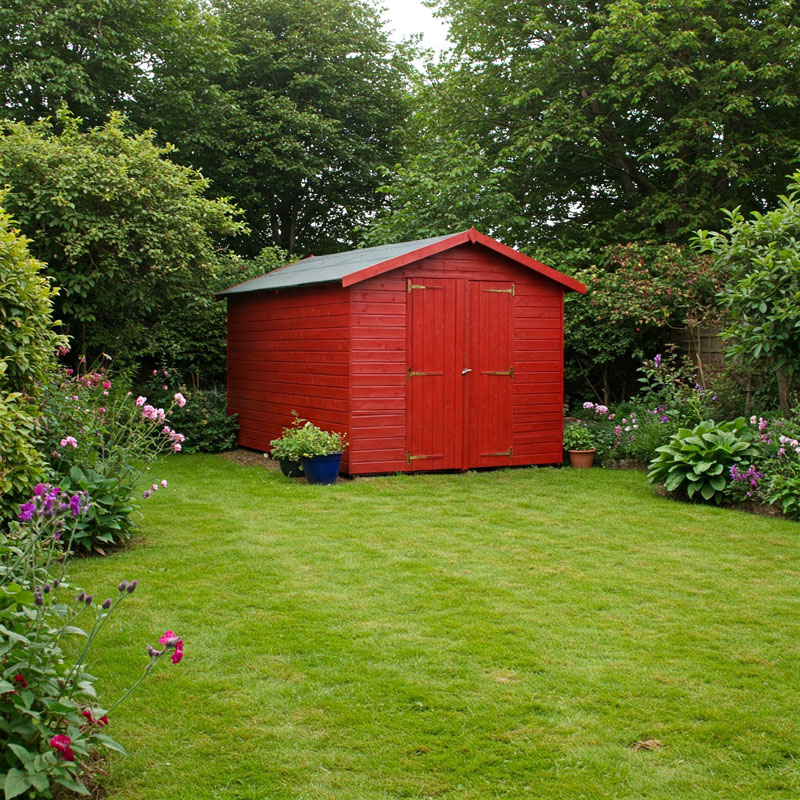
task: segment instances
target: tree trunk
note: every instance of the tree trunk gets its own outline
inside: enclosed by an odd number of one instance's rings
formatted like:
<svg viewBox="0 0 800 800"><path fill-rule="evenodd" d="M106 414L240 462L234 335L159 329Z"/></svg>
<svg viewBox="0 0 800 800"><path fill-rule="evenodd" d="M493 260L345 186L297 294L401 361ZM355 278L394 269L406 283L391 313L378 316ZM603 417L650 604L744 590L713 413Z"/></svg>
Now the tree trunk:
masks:
<svg viewBox="0 0 800 800"><path fill-rule="evenodd" d="M791 405L790 401L791 391L791 378L787 376L782 368L776 371L778 390L779 407L782 413L788 416L791 411Z"/></svg>

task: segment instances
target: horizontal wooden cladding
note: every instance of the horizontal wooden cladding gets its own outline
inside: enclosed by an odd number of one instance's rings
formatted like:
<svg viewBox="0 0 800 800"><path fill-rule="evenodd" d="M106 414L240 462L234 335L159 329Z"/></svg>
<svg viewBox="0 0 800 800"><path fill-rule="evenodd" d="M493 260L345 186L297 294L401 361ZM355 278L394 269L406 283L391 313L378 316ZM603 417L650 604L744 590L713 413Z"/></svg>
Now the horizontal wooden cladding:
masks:
<svg viewBox="0 0 800 800"><path fill-rule="evenodd" d="M312 385L308 383L293 383L270 381L264 381L232 382L229 386L229 396L238 400L243 400L263 402L271 402L274 398L284 395L305 396L309 398L329 398L333 400L347 400L349 396L349 386L326 386Z"/></svg>
<svg viewBox="0 0 800 800"><path fill-rule="evenodd" d="M359 325L355 319L352 331L352 341L355 346L356 342L365 347L379 344L384 341L401 341L405 344L406 336L406 329L405 325L393 325L375 326Z"/></svg>
<svg viewBox="0 0 800 800"><path fill-rule="evenodd" d="M407 378L407 369L404 362L398 361L392 363L367 361L365 362L355 362L352 367L352 373L354 382L357 377L374 376L399 376L403 378Z"/></svg>
<svg viewBox="0 0 800 800"><path fill-rule="evenodd" d="M238 349L234 352L229 350L229 364L236 369L268 369L273 364L278 365L295 364L297 369L303 369L315 365L347 365L349 361L348 352L344 350L334 351L315 351L311 350L301 351L284 350L256 351L245 349Z"/></svg>
<svg viewBox="0 0 800 800"><path fill-rule="evenodd" d="M349 474L358 475L383 474L407 471L405 457L404 453L392 460L386 460L385 453L376 453L373 460L365 460L363 456L356 457L352 457L348 472Z"/></svg>
<svg viewBox="0 0 800 800"><path fill-rule="evenodd" d="M309 328L296 326L292 329L278 330L272 330L268 332L230 331L228 337L229 343L235 345L239 343L252 343L262 348L269 349L270 346L286 342L298 344L308 341L315 345L326 344L341 344L346 346L349 328L346 322L332 327L324 328L326 339L320 339L321 329L315 327ZM329 337L337 337L333 341Z"/></svg>
<svg viewBox="0 0 800 800"><path fill-rule="evenodd" d="M368 435L366 429L359 429L356 439L352 441L352 449L354 458L361 458L363 452L379 452L385 454L390 452L403 453L406 445L405 428L391 436L389 431L379 431L373 435Z"/></svg>
<svg viewBox="0 0 800 800"><path fill-rule="evenodd" d="M405 412L406 408L406 400L404 395L402 398L380 398L372 397L368 398L358 397L352 397L351 404L353 413L375 413L379 411L388 411Z"/></svg>
<svg viewBox="0 0 800 800"><path fill-rule="evenodd" d="M349 315L345 313L327 316L315 315L301 321L296 318L286 319L240 320L231 320L228 325L228 336L247 334L260 337L265 336L272 337L287 331L293 332L299 329L305 331L317 331L337 329L346 329L349 325Z"/></svg>
<svg viewBox="0 0 800 800"><path fill-rule="evenodd" d="M362 412L352 414L352 429L375 428L383 429L398 428L405 430L405 415L401 413L366 413Z"/></svg>
<svg viewBox="0 0 800 800"><path fill-rule="evenodd" d="M264 302L257 307L246 310L238 309L230 314L230 320L239 323L259 323L265 321L274 321L283 323L316 318L327 319L331 317L348 316L348 303L340 297L337 301L323 304L317 303L303 305L296 307L290 307Z"/></svg>
<svg viewBox="0 0 800 800"><path fill-rule="evenodd" d="M301 405L313 409L316 414L327 411L338 412L343 415L347 415L348 405L347 399L337 399L329 397L313 397L307 394L293 394L286 392L270 394L268 401L262 397L244 396L239 393L229 395L229 401L230 407L256 413L270 412L277 408L299 409Z"/></svg>
<svg viewBox="0 0 800 800"><path fill-rule="evenodd" d="M304 363L296 369L289 369L283 361L269 361L262 359L255 363L239 363L231 365L228 370L229 381L232 378L245 380L252 379L261 379L260 375L268 373L277 375L279 380L303 379L307 376L313 381L315 377L334 377L346 379L350 372L346 361L337 362L325 361L314 363Z"/></svg>
<svg viewBox="0 0 800 800"><path fill-rule="evenodd" d="M353 365L369 365L382 364L389 365L398 363L406 366L406 352L404 347L402 350L397 349L391 350L378 350L366 346L362 349L354 349L351 355Z"/></svg>
<svg viewBox="0 0 800 800"><path fill-rule="evenodd" d="M399 301L389 301L382 296L379 292L374 295L368 294L367 299L360 301L352 301L351 306L352 312L354 319L361 317L377 316L384 317L393 317L404 320L406 316L406 304Z"/></svg>
<svg viewBox="0 0 800 800"><path fill-rule="evenodd" d="M338 412L334 410L313 407L309 404L297 405L291 405L274 403L270 405L269 409L249 409L230 403L229 412L240 414L240 423L243 418L261 428L277 429L279 434L282 428L290 425L293 419L292 411L297 411L302 418L313 418L321 427L329 426L331 430L335 430L340 432L349 430L348 424L349 416L346 412Z"/></svg>

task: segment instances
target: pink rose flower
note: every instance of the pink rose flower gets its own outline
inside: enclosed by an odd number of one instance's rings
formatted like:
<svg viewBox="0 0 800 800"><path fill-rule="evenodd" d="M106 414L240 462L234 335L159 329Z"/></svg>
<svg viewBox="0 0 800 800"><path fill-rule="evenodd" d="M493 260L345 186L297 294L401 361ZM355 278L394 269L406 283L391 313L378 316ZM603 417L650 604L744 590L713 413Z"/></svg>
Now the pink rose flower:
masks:
<svg viewBox="0 0 800 800"><path fill-rule="evenodd" d="M135 402L136 407L137 406L143 406L146 402L146 397L142 396L138 396Z"/></svg>
<svg viewBox="0 0 800 800"><path fill-rule="evenodd" d="M174 395L174 400L178 405L181 409L185 406L187 401L183 395L179 392Z"/></svg>

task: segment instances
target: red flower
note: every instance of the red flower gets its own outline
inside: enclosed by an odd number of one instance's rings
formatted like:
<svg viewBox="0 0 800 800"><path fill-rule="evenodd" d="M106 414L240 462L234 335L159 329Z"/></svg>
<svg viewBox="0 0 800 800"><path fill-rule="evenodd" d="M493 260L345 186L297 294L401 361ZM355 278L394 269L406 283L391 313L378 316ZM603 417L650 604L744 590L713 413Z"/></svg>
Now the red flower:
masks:
<svg viewBox="0 0 800 800"><path fill-rule="evenodd" d="M14 682L18 684L22 689L28 689L28 683L25 677L21 674L14 675Z"/></svg>
<svg viewBox="0 0 800 800"><path fill-rule="evenodd" d="M107 715L103 715L102 717L98 719L93 716L89 708L85 708L87 709L83 709L82 714L88 721L99 726L104 726L108 725L108 719Z"/></svg>
<svg viewBox="0 0 800 800"><path fill-rule="evenodd" d="M61 760L70 761L74 761L74 754L70 746L71 742L71 738L63 734L52 736L49 743L51 747L52 747L60 753Z"/></svg>

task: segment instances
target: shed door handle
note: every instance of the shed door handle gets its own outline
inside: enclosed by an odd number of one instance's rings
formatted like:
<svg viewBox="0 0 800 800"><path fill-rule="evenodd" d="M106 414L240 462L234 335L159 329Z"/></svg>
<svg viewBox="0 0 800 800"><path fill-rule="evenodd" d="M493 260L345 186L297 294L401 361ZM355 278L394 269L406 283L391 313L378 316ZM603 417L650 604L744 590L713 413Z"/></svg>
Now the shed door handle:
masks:
<svg viewBox="0 0 800 800"><path fill-rule="evenodd" d="M471 372L473 370L470 368L467 368L463 369L461 374L464 375L465 375Z"/></svg>

